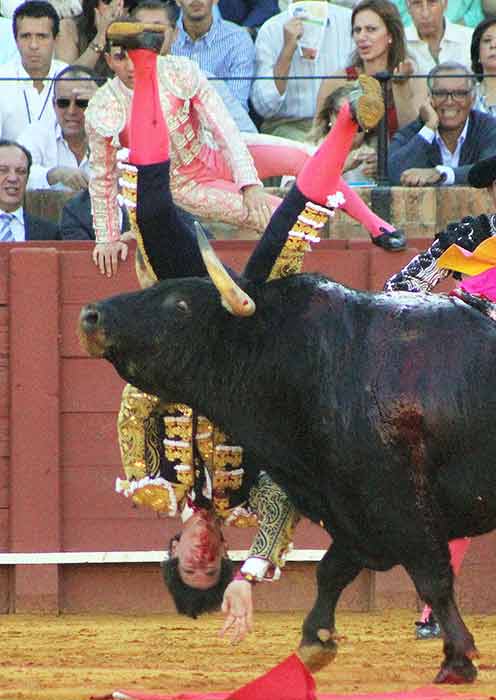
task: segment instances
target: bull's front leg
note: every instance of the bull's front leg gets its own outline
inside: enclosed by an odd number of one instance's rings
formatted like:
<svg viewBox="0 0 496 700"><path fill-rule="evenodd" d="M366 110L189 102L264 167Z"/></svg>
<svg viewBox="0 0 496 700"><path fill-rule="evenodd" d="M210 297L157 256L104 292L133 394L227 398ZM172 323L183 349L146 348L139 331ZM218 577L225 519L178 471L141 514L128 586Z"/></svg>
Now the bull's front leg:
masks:
<svg viewBox="0 0 496 700"><path fill-rule="evenodd" d="M331 662L337 654L337 639L335 627L335 611L338 600L345 587L359 574L363 567L351 561L343 548L335 540L317 567L317 584L318 588L316 602L304 622L302 632L302 638L298 652L299 656L311 671L317 671Z"/></svg>
<svg viewBox="0 0 496 700"><path fill-rule="evenodd" d="M447 604L443 601L439 604L433 600L432 607L435 615L439 622L444 638L443 650L445 658L435 679L435 683L449 683L453 684L470 683L474 681L477 675L477 670L472 662L472 658L478 658L479 654L475 646L474 638L465 625L453 598Z"/></svg>
<svg viewBox="0 0 496 700"><path fill-rule="evenodd" d="M427 562L418 562L414 565L405 565L413 579L420 596L432 607L435 616L439 623L444 641L444 659L435 680L436 683L460 684L473 682L477 675L477 670L472 661L478 654L473 637L462 620L454 599L453 586L453 575L449 562L448 548L446 543L444 556L439 555L439 550L435 550L428 558Z"/></svg>

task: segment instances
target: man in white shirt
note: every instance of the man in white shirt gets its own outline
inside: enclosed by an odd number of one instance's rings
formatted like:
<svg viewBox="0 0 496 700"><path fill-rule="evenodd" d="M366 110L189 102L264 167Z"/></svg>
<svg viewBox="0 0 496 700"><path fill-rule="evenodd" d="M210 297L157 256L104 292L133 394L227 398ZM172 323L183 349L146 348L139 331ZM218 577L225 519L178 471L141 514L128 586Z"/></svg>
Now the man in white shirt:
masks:
<svg viewBox="0 0 496 700"><path fill-rule="evenodd" d="M447 7L447 0L408 0L407 7L413 21L411 25L405 28L405 34L410 55L415 61L417 68L417 72L426 74L437 64L452 61L457 61L469 68L471 64L470 50L473 28L450 22L445 15Z"/></svg>
<svg viewBox="0 0 496 700"><path fill-rule="evenodd" d="M28 182L28 190L43 189L81 190L87 188L90 175L88 141L85 129L85 111L89 101L97 88L93 72L85 67L67 66L56 78L53 83L53 100L57 123L51 125L40 122L35 122L27 126L18 139L31 153L33 161Z"/></svg>
<svg viewBox="0 0 496 700"><path fill-rule="evenodd" d="M23 207L27 181L31 164L31 156L28 150L19 144L6 140L0 140L0 243L10 243L34 240L60 240L60 233L57 225L49 221L28 214Z"/></svg>
<svg viewBox="0 0 496 700"><path fill-rule="evenodd" d="M29 0L16 9L13 19L14 34L19 54L13 61L0 66L0 77L9 79L0 83L1 94L0 109L1 138L15 140L27 125L36 121L52 125L55 120L52 97L53 86L51 79L67 64L53 59L55 40L59 30L59 17L51 4L42 0Z"/></svg>
<svg viewBox="0 0 496 700"><path fill-rule="evenodd" d="M437 65L430 73L427 81L431 98L422 105L419 118L396 132L390 144L388 161L389 177L392 184L405 186L466 185L472 163L496 154L496 118L473 109L475 81L469 69L454 61Z"/></svg>
<svg viewBox="0 0 496 700"><path fill-rule="evenodd" d="M332 75L345 66L352 52L351 25L351 10L329 3L327 20L321 45L316 55L309 49L300 49L299 44L305 30L302 18L292 16L289 10L276 15L263 24L259 31L256 42L256 76L266 78L274 75L274 79L255 80L252 85L251 98L253 105L264 121L261 127L262 132L305 142L315 113L320 81L315 76ZM302 80L290 79L294 76L303 76Z"/></svg>

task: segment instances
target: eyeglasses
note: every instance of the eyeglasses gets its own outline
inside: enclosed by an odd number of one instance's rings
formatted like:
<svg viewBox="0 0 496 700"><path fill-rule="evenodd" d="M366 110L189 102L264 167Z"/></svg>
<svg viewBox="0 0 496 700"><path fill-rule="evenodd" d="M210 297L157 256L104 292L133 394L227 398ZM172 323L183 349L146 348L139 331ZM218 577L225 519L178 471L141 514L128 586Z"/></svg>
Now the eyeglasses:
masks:
<svg viewBox="0 0 496 700"><path fill-rule="evenodd" d="M472 94L472 89L464 90L459 89L450 91L444 90L431 90L431 94L437 101L441 102L446 101L450 97L457 102L463 102L468 96Z"/></svg>
<svg viewBox="0 0 496 700"><path fill-rule="evenodd" d="M77 98L70 99L68 98L56 98L55 102L58 108L63 109L67 109L71 104L75 104L78 108L82 109L86 109L89 103L89 99Z"/></svg>
<svg viewBox="0 0 496 700"><path fill-rule="evenodd" d="M125 49L121 49L117 52L113 53L111 51L111 58L119 62L121 62L127 59L128 57L127 51Z"/></svg>

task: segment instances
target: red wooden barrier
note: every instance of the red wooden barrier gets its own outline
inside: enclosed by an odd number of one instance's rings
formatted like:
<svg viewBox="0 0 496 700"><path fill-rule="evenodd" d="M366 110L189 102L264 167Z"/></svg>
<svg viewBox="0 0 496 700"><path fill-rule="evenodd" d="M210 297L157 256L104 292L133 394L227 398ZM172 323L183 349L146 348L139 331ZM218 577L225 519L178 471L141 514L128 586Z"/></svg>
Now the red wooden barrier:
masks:
<svg viewBox="0 0 496 700"><path fill-rule="evenodd" d="M121 474L115 423L123 383L109 364L86 357L80 348L75 330L80 309L84 303L137 287L131 257L112 280L101 276L90 261L90 243L29 244L18 246L0 245L0 553L163 551L170 536L176 531L177 522L136 508L114 492L115 477ZM40 564L0 565L0 611L84 610L157 611L172 608L153 563L71 564L50 563ZM416 252L414 248L400 254L388 254L366 243L324 241L306 261L306 270L324 272L347 284L361 289L380 289L386 277L396 271ZM482 537L471 549L459 583L464 608L481 612L496 609L496 591L487 582L496 560L495 536ZM359 610L378 605L416 605L415 591L404 573L400 569L377 576L365 571L347 591L342 604ZM289 563L280 584L257 589L257 606L275 609L307 608L313 595L313 564ZM218 241L215 246L225 262L240 270L254 244L249 241ZM319 527L306 522L298 528L295 546L299 549L326 549L329 539ZM226 534L230 549L247 549L253 533L232 528Z"/></svg>

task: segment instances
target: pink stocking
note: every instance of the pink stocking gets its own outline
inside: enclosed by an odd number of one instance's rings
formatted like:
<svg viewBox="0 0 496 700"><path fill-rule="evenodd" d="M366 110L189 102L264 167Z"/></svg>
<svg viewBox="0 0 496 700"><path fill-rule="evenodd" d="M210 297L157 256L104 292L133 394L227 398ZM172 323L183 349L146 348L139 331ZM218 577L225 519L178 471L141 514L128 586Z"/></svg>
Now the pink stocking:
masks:
<svg viewBox="0 0 496 700"><path fill-rule="evenodd" d="M374 238L388 232L395 230L395 227L383 220L373 212L355 191L342 180L341 180L336 188L344 194L345 202L341 207L346 213L364 226L372 238Z"/></svg>
<svg viewBox="0 0 496 700"><path fill-rule="evenodd" d="M130 162L135 165L149 165L164 162L169 159L169 142L168 133L159 98L157 79L157 54L151 50L143 49L135 49L127 51L134 66L134 85L129 130L130 153L129 158Z"/></svg>
<svg viewBox="0 0 496 700"><path fill-rule="evenodd" d="M344 163L352 145L353 138L357 132L358 126L352 117L349 103L344 103L339 112L336 122L327 136L313 156L307 160L297 177L296 183L298 188L303 195L317 204L326 205L328 195L334 195L340 186L340 178Z"/></svg>

